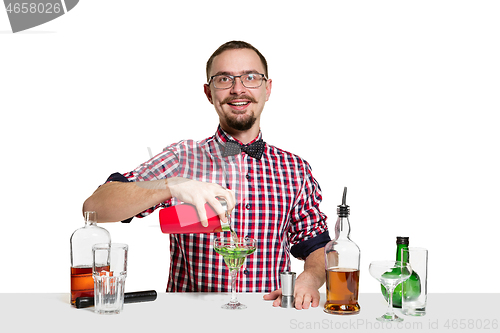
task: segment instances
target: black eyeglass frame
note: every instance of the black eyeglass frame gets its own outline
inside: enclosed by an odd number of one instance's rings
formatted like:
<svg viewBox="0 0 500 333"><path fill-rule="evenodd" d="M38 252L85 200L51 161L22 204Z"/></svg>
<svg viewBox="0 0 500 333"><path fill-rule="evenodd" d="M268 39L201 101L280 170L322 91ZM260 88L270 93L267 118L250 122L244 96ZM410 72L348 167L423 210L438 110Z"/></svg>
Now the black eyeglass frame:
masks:
<svg viewBox="0 0 500 333"><path fill-rule="evenodd" d="M223 90L227 89L231 89L234 85L236 81L236 78L240 78L240 82L241 82L243 86L249 89L253 89L261 87L263 82L264 80L266 81L269 79L264 75L266 74L256 73L248 73L244 74L235 76L226 74L221 74L215 75L210 77L210 79L207 84L208 85L209 85L213 82L213 78L219 76L224 76L228 77L232 79L232 84L230 87L224 88L217 88L214 82L214 88L217 89ZM260 75L263 80L263 81L261 81L260 85L255 87L248 87L246 86L241 78L242 76L246 76L247 75Z"/></svg>

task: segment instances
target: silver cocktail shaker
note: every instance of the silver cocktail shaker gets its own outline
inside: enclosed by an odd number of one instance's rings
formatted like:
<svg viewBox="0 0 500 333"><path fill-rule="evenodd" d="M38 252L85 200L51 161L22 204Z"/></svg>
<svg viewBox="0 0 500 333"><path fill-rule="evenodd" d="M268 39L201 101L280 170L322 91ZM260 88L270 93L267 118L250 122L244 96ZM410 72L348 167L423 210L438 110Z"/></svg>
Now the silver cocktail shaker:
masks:
<svg viewBox="0 0 500 333"><path fill-rule="evenodd" d="M294 298L294 293L296 274L295 272L291 272L285 271L280 274L281 281L282 293L281 308L294 308L295 299Z"/></svg>

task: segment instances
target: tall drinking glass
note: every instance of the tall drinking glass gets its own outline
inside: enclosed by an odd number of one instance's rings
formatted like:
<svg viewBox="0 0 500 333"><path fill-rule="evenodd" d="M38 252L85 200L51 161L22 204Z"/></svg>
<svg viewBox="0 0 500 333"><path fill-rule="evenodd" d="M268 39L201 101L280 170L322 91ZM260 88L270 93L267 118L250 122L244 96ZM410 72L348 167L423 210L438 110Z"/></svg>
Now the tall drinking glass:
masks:
<svg viewBox="0 0 500 333"><path fill-rule="evenodd" d="M411 247L402 250L405 257L408 258L413 270L419 278L419 288L418 292L413 292L412 285L405 283L402 286L402 310L403 314L411 316L424 316L426 313L427 291L427 277L428 255L428 251L423 248Z"/></svg>
<svg viewBox="0 0 500 333"><path fill-rule="evenodd" d="M412 272L410 264L399 261L375 261L370 264L369 268L370 274L384 286L389 294L388 303L388 308L386 313L380 317L376 318L377 320L385 322L390 321L403 321L403 319L399 317L394 313L393 306L393 293L396 286L409 278Z"/></svg>
<svg viewBox="0 0 500 333"><path fill-rule="evenodd" d="M222 305L222 308L234 310L237 309L245 309L246 305L242 304L237 300L236 291L236 283L238 271L243 264L247 256L256 251L256 240L249 238L238 238L234 239L233 237L219 237L214 240L214 248L216 252L223 256L224 261L227 267L229 268L231 277L231 290L232 296L229 303Z"/></svg>
<svg viewBox="0 0 500 333"><path fill-rule="evenodd" d="M124 302L124 293L125 281L127 274L127 267L128 245L124 244L110 243L104 243L102 244L95 244L92 249L93 253L93 268L94 290L94 298L95 312L99 314L118 314L122 311Z"/></svg>

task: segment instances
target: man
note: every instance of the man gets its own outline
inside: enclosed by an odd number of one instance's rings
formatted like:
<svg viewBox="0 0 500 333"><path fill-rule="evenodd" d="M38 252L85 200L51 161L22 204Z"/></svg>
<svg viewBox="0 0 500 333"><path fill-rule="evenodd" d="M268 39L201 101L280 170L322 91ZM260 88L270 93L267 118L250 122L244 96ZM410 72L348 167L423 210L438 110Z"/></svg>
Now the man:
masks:
<svg viewBox="0 0 500 333"><path fill-rule="evenodd" d="M204 86L205 94L219 116L219 126L215 135L199 142L185 140L169 146L161 153L131 172L123 174L114 174L85 201L83 210L97 210L99 222L129 220L134 216L143 217L159 207L166 207L182 201L195 205L202 224L207 225L204 203L208 202L216 211L222 220L227 221L217 196L227 199L233 227L238 235L257 239L257 251L247 259L241 271L238 290L252 292L268 292L263 299L274 300L273 305L279 307L281 300L279 285L279 272L290 269L290 254L305 260L304 271L296 278L295 295L297 309L319 306L319 289L325 281L324 258L323 248L329 240L325 216L318 208L322 198L319 186L313 177L309 165L299 157L263 142L260 127L260 116L271 92L272 80L268 79L267 62L260 52L248 43L233 41L222 45L207 61L207 82ZM171 261L167 291L230 291L230 282L221 257L213 251L212 241L218 234L179 234L170 236Z"/></svg>

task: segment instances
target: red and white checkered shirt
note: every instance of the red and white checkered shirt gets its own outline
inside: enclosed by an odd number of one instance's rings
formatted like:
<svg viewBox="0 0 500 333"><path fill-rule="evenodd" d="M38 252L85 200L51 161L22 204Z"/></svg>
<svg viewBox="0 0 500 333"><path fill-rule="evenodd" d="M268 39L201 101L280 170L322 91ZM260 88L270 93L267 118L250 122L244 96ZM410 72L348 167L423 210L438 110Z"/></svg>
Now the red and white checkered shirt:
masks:
<svg viewBox="0 0 500 333"><path fill-rule="evenodd" d="M233 139L219 127L215 135L200 142L185 140L168 146L159 154L130 172L123 174L115 173L109 177L107 181L147 181L175 177L183 177L205 182L215 182L236 192L236 206L231 215L232 227L239 236L246 236L257 239L257 250L247 258L241 269L237 283L237 292L269 292L280 288L280 272L290 270L290 254L303 260L313 251L324 246L330 239L327 230L326 217L318 208L322 199L320 187L312 175L310 166L306 161L295 155L277 148L266 143L264 153L260 160L252 158L243 152L234 156L222 157L225 142ZM170 268L167 292L229 292L231 287L229 271L225 265L222 257L213 250L213 239L224 234L170 234ZM174 198L140 213L137 217L145 217L158 208L179 204L178 200ZM252 143L262 138L261 134Z"/></svg>

